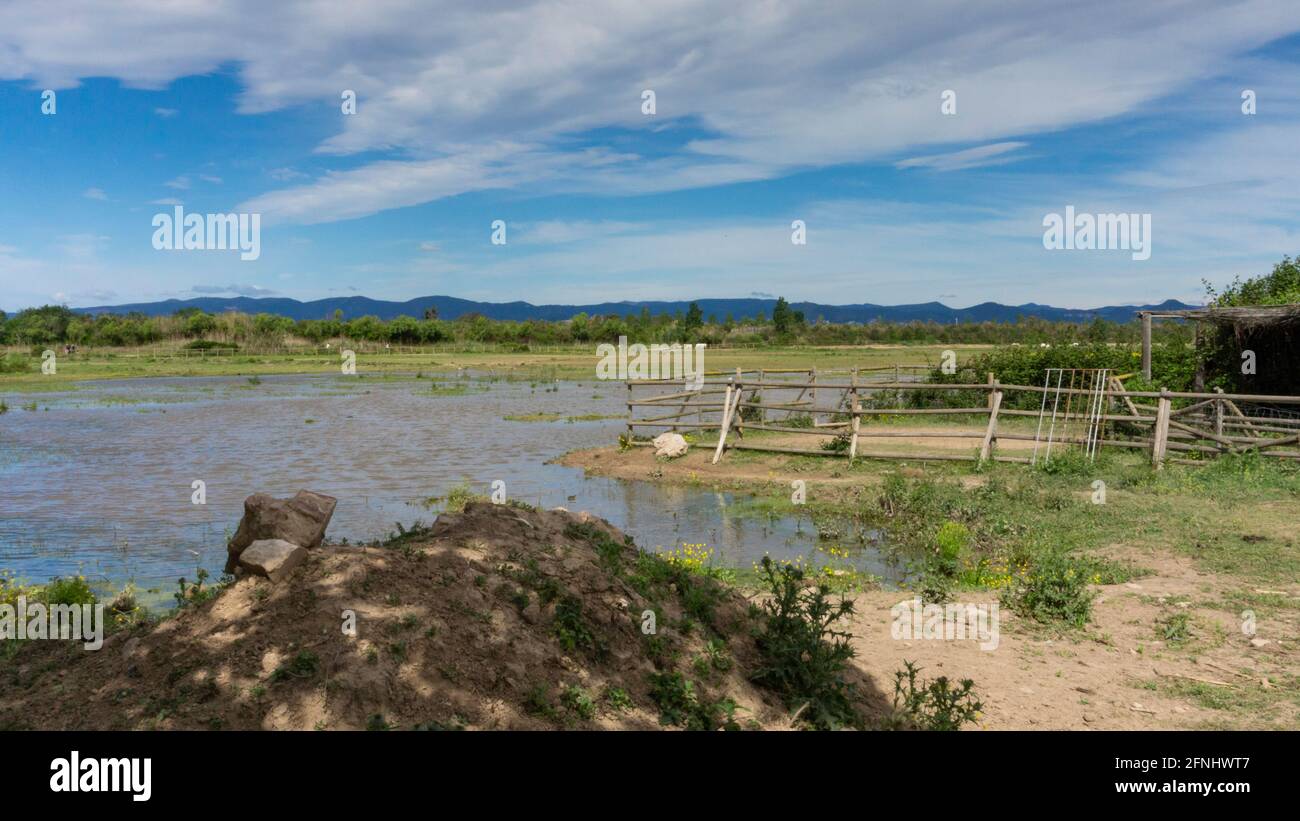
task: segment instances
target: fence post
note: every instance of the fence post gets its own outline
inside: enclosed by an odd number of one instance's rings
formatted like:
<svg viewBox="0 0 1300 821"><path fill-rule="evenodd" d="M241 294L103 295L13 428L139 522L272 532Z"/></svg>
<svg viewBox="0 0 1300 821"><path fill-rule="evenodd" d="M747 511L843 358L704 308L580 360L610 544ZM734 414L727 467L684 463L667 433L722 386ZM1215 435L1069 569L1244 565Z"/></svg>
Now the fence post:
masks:
<svg viewBox="0 0 1300 821"><path fill-rule="evenodd" d="M633 424L634 408L632 404L633 398L633 385L631 380L626 380L627 394L628 424L627 436L630 443L634 437L634 428Z"/></svg>
<svg viewBox="0 0 1300 821"><path fill-rule="evenodd" d="M725 441L731 421L732 412L733 392L732 386L729 380L724 400L722 421L717 444L714 455L712 460L712 464L717 464L725 446Z"/></svg>
<svg viewBox="0 0 1300 821"><path fill-rule="evenodd" d="M1218 399L1214 401L1214 426L1215 434L1221 437L1223 433L1224 414L1223 399ZM1220 394L1224 393L1222 388L1216 387L1215 392Z"/></svg>
<svg viewBox="0 0 1300 821"><path fill-rule="evenodd" d="M1152 465L1157 469L1163 469L1167 445L1171 405L1166 389L1162 387L1161 391L1162 395L1158 401L1157 413L1152 448Z"/></svg>
<svg viewBox="0 0 1300 821"><path fill-rule="evenodd" d="M1141 316L1142 348L1141 365L1143 378L1148 381L1151 379L1152 357L1152 318L1150 313L1143 312Z"/></svg>
<svg viewBox="0 0 1300 821"><path fill-rule="evenodd" d="M1003 397L1002 393L998 388L998 384L995 379L991 384L991 390L989 400L990 411L988 424L980 451L979 462L983 463L990 459L993 445L995 440L998 415Z"/></svg>
<svg viewBox="0 0 1300 821"><path fill-rule="evenodd" d="M857 372L855 368L852 374L850 393L851 397L850 409L852 414L851 423L851 438L848 458L850 466L856 457L858 442L858 436L860 428L860 402L857 390Z"/></svg>
<svg viewBox="0 0 1300 821"><path fill-rule="evenodd" d="M813 410L812 417L813 427L815 427L817 422L817 415L816 411L817 407L816 398L817 369L814 365L810 370L810 379L811 383L810 394L810 399Z"/></svg>
<svg viewBox="0 0 1300 821"><path fill-rule="evenodd" d="M743 429L744 423L743 410L740 406L744 398L744 393L741 367L737 366L735 379L736 387L735 410L734 414L736 427L738 438L743 439L744 434Z"/></svg>
<svg viewBox="0 0 1300 821"><path fill-rule="evenodd" d="M764 369L759 369L758 374L758 382L760 386L758 389L760 395L760 399L764 402L767 401L761 396L761 392L765 389L760 387L765 380L765 373ZM766 423L765 408L760 407L758 410L758 424L762 425Z"/></svg>

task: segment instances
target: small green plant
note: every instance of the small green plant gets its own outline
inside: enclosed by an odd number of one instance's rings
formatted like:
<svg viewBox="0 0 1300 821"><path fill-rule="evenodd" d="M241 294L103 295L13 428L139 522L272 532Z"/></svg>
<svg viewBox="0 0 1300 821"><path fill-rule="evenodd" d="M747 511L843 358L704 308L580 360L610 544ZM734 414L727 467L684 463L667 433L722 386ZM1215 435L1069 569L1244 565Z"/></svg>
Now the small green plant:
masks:
<svg viewBox="0 0 1300 821"><path fill-rule="evenodd" d="M1171 646L1179 646L1185 644L1192 639L1190 616L1184 612L1176 612L1157 620L1157 635Z"/></svg>
<svg viewBox="0 0 1300 821"><path fill-rule="evenodd" d="M191 584L182 576L178 581L178 591L173 594L178 608L184 608L191 605L196 605L210 600L220 593L224 583L205 588L204 585L209 577L209 572L200 567L196 571L196 581Z"/></svg>
<svg viewBox="0 0 1300 821"><path fill-rule="evenodd" d="M835 628L835 624L855 611L853 602L842 598L836 603L831 600L829 587L824 583L810 583L805 578L803 569L788 563L776 564L766 555L761 562L761 580L769 595L762 605L763 629L756 639L763 663L753 677L754 681L775 691L784 698L789 709L798 710L804 721L821 729L860 725L860 718L854 706L855 688L842 677L848 662L855 654L849 633Z"/></svg>
<svg viewBox="0 0 1300 821"><path fill-rule="evenodd" d="M583 688L572 685L567 685L561 690L560 702L563 707L583 720L590 720L596 716L596 705L590 694Z"/></svg>
<svg viewBox="0 0 1300 821"><path fill-rule="evenodd" d="M629 710L634 706L631 698L627 691L623 688L617 687L607 687L604 693L603 698L610 708L618 712L623 712Z"/></svg>
<svg viewBox="0 0 1300 821"><path fill-rule="evenodd" d="M836 453L845 453L850 449L851 441L851 434L847 433L841 433L821 443L821 449Z"/></svg>
<svg viewBox="0 0 1300 821"><path fill-rule="evenodd" d="M540 684L532 687L525 697L523 706L526 713L553 721L559 718L557 708L551 703L549 687Z"/></svg>
<svg viewBox="0 0 1300 821"><path fill-rule="evenodd" d="M314 676L319 668L319 658L312 652L308 650L301 650L290 661L280 665L270 676L271 682L279 682L291 679L305 679Z"/></svg>
<svg viewBox="0 0 1300 821"><path fill-rule="evenodd" d="M650 674L650 697L660 711L660 723L664 725L679 726L689 730L706 731L722 728L730 730L739 729L739 725L735 720L736 704L732 698L723 698L716 701L701 697L695 683L688 679L680 672L655 672Z"/></svg>
<svg viewBox="0 0 1300 821"><path fill-rule="evenodd" d="M570 594L565 596L556 604L554 621L552 629L561 646L568 651L582 651L599 660L606 656L607 650L604 644L590 629L583 614L583 604L577 596Z"/></svg>
<svg viewBox="0 0 1300 821"><path fill-rule="evenodd" d="M1023 615L1044 623L1063 622L1074 627L1083 627L1091 617L1093 594L1089 589L1087 568L1081 563L1058 550L1049 550L1035 557L1028 573L1019 577L1013 585L1003 592L1001 599L1004 605Z"/></svg>
<svg viewBox="0 0 1300 821"><path fill-rule="evenodd" d="M965 678L954 687L947 677L942 676L930 681L918 683L919 668L909 661L905 661L905 670L895 672L894 724L897 728L942 731L956 731L965 723L976 723L983 706L974 693L974 682Z"/></svg>

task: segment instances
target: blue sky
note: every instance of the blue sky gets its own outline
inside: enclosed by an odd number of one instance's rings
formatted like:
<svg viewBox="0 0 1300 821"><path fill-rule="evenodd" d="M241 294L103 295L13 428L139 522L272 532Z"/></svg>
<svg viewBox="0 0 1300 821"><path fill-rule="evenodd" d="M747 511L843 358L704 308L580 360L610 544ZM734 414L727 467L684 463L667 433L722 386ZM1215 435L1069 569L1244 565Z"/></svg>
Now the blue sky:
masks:
<svg viewBox="0 0 1300 821"><path fill-rule="evenodd" d="M58 302L81 306L209 295L274 295L305 299L356 294L391 300L439 293L487 301L578 302L772 295L831 303L1035 302L1074 307L1200 298L1202 278L1218 284L1262 272L1300 246L1300 9L1291 1L1101 3L1082 9L1038 2L733 3L685 0L650 7L617 2L286 4L223 2L118 5L81 0L52 15L43 4L14 3L0 9L0 309ZM188 213L258 212L263 220L260 258L243 262L235 251L155 251L151 220L180 203ZM1152 257L1138 261L1125 251L1045 250L1042 218L1069 205L1082 212L1150 213ZM807 223L807 245L789 242L793 219ZM492 221L507 223L506 245L490 243ZM342 90L357 92L357 113L340 111ZM56 114L41 114L44 89L56 93ZM956 114L941 112L941 93L956 92ZM1257 113L1242 113L1244 89L1256 92ZM655 114L641 112L645 88L656 93Z"/></svg>

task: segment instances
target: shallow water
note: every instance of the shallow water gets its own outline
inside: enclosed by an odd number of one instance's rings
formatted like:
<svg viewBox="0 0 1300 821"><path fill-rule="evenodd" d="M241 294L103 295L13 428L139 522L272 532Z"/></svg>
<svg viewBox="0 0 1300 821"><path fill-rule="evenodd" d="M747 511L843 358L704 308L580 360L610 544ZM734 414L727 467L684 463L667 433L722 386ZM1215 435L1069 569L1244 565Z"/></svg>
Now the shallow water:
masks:
<svg viewBox="0 0 1300 821"><path fill-rule="evenodd" d="M627 531L644 549L665 550L687 544L708 546L717 565L747 568L763 556L814 558L818 545L813 526L797 517L745 518L730 514L733 495L702 489L584 477L580 470L544 463L571 449L613 443L624 426L620 419L578 422L504 422L505 415L550 412L567 415L624 413L623 383L510 381L478 377L416 379L410 376L263 376L257 385L242 377L161 378L80 383L67 391L5 396L11 410L0 417L0 568L32 582L79 572L108 582L169 589L201 565L217 576L225 559L224 543L239 522L244 497L258 491L285 497L305 487L340 499L328 532L328 540L368 541L418 521L431 522L439 508L422 503L467 481L475 492L488 494L493 480L505 481L508 497L542 506L591 511ZM850 561L857 569L894 581L900 568L870 548ZM192 503L194 481L205 482L206 504ZM454 389L434 392L431 383Z"/></svg>

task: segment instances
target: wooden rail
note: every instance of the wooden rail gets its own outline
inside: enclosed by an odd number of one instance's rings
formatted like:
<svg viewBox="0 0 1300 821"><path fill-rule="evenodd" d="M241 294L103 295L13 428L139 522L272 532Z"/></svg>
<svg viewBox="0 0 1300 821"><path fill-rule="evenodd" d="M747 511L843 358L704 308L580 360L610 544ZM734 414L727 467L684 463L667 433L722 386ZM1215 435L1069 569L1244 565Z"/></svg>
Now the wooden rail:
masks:
<svg viewBox="0 0 1300 821"><path fill-rule="evenodd" d="M1007 406L1009 395L1051 395L1064 397L1098 397L1097 390L1001 383L990 373L987 382L940 383L902 380L902 371L923 369L888 366L850 370L847 380L816 369L737 369L724 379L628 381L628 441L637 445L637 430L717 430L719 439L712 443L715 464L729 449L848 458L890 458L916 460L1031 461L1028 457L998 455L998 440L1039 442L1041 435L999 431L999 422L1006 417L1040 417L1044 411ZM1069 434L1053 436L1056 444L1120 448L1149 450L1152 465L1158 469L1168 461L1201 463L1197 460L1170 458L1171 451L1208 457L1248 451L1275 458L1300 459L1300 420L1244 414L1236 402L1286 406L1300 405L1300 397L1213 392L1127 391L1119 379L1110 379L1102 390L1092 419L1098 427L1085 440ZM883 418L936 415L987 417L983 430L878 430L868 423ZM868 453L860 449L861 441L894 439L976 439L969 454L953 452ZM920 390L930 393L981 392L988 396L983 407L904 407L906 394ZM746 431L818 437L824 442L840 439L844 445L827 448L802 448L745 440ZM1082 401L1056 417L1058 426L1086 419ZM666 412L636 419L637 408L660 408ZM636 396L640 388L659 389L655 396ZM776 376L803 377L783 381Z"/></svg>

